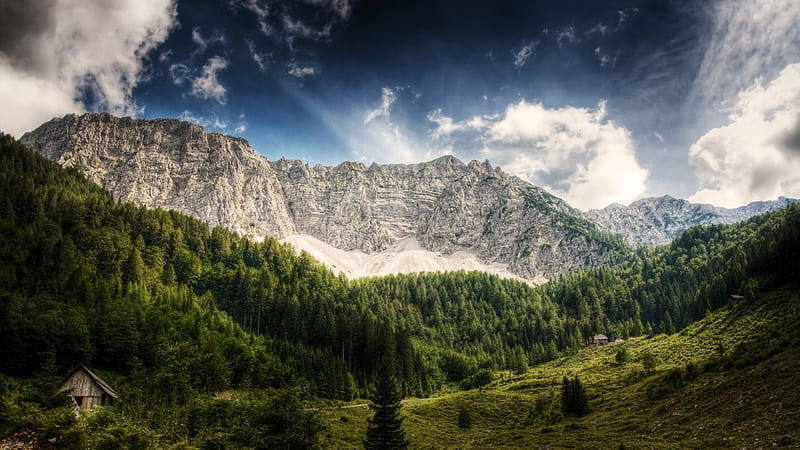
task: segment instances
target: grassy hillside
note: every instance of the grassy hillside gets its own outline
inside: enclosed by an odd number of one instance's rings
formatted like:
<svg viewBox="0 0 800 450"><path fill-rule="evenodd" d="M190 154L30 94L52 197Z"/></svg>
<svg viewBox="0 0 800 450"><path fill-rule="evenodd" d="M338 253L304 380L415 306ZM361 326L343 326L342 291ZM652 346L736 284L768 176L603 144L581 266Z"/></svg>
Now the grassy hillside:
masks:
<svg viewBox="0 0 800 450"><path fill-rule="evenodd" d="M523 375L500 374L498 379L482 390L472 390L429 399L411 399L404 404L405 426L409 440L414 447L485 448L527 448L545 446L560 448L656 447L660 448L759 447L800 444L800 391L796 388L800 375L800 337L796 332L796 324L800 323L800 286L789 286L737 302L712 314L675 335L634 338L624 343L580 351L574 355L533 367ZM358 447L364 432L368 410L362 407L341 409L326 409L321 412L329 429L322 434L324 445L330 447ZM591 411L585 418L563 417L560 411L561 380L566 375L578 375L587 389ZM468 411L472 419L472 429L459 429L457 417L462 410ZM641 360L650 351L657 361L656 370L645 372ZM624 365L616 362L616 353L626 349L631 358Z"/></svg>

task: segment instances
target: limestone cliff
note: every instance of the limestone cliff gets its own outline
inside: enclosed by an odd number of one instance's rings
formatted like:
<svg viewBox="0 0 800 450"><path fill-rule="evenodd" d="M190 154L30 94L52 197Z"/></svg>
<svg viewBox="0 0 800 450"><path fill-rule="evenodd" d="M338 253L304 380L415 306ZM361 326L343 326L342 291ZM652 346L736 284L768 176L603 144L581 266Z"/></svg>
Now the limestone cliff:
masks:
<svg viewBox="0 0 800 450"><path fill-rule="evenodd" d="M628 245L661 245L666 244L690 227L697 225L730 224L742 221L754 216L784 208L797 200L782 197L775 201L766 201L754 202L738 208L729 209L706 204L694 204L682 199L678 199L668 196L638 200L627 206L615 204L599 210L587 211L587 217L598 225L604 231L620 235Z"/></svg>
<svg viewBox="0 0 800 450"><path fill-rule="evenodd" d="M205 131L202 127L174 120L139 120L115 117L105 114L87 114L54 119L22 137L23 143L58 163L79 168L92 180L109 190L119 200L177 210L243 233L281 238L296 234L308 235L342 250L381 251L408 237L416 239L425 250L450 254L467 250L485 263L506 265L512 273L531 279L547 277L607 261L615 246L605 240L594 225L559 199L484 162L465 164L449 155L427 163L403 165L367 165L346 162L334 167L311 166L301 161L283 159L270 162L254 150L245 140Z"/></svg>

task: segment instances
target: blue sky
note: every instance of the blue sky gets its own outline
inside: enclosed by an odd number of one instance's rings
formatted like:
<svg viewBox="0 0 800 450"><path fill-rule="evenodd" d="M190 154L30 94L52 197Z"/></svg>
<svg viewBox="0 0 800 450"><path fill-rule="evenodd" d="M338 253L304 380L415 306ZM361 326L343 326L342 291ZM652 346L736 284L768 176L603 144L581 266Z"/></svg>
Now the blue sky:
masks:
<svg viewBox="0 0 800 450"><path fill-rule="evenodd" d="M222 0L111 0L104 2L37 0L0 4L0 94L8 105L0 115L0 129L18 136L49 118L70 112L103 111L145 118L170 117L193 121L211 130L244 137L270 160L284 156L329 165L348 160L385 163L425 161L448 153L467 161L488 159L496 166L546 188L582 210L664 194L725 206L800 194L800 4L793 0L644 1Z"/></svg>

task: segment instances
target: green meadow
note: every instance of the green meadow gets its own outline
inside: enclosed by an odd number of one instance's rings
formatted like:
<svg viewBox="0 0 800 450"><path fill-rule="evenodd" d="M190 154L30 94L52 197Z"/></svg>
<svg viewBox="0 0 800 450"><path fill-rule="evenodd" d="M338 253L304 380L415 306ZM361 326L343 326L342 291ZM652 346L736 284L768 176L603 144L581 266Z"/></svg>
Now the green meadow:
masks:
<svg viewBox="0 0 800 450"><path fill-rule="evenodd" d="M671 336L662 335L634 338L619 344L583 349L572 355L535 366L520 376L498 371L495 381L483 388L424 399L408 399L403 404L404 426L412 448L755 448L800 445L800 388L800 350L796 327L800 322L800 292L795 285L737 301ZM327 406L321 412L326 428L321 434L324 448L360 448L370 411L359 400ZM583 417L565 417L561 412L560 393L563 376L578 376L587 389L591 412ZM457 418L462 410L468 411L472 427L460 429ZM646 372L641 360L648 352L655 357L656 367ZM616 354L624 348L630 354L627 362L618 364Z"/></svg>

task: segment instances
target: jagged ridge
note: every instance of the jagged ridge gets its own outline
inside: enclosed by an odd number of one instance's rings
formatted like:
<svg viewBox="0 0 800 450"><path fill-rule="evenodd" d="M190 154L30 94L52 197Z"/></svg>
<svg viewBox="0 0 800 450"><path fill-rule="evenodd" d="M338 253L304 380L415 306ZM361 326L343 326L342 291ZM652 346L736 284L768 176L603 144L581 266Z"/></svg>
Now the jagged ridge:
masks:
<svg viewBox="0 0 800 450"><path fill-rule="evenodd" d="M307 234L343 250L380 251L411 235L427 250L448 254L467 250L487 264L505 263L512 272L525 278L548 277L573 269L602 264L615 249L613 242L600 238L596 228L577 211L559 199L484 162L464 163L449 155L423 164L370 165L346 162L335 167L311 166L301 161L283 159L271 162L259 154L243 139L206 132L202 127L174 120L139 120L102 114L88 114L54 119L22 137L22 142L54 161L81 169L89 178L112 192L117 199L157 207L175 209L239 232L281 238L295 234Z"/></svg>
<svg viewBox="0 0 800 450"><path fill-rule="evenodd" d="M642 199L625 206L616 203L602 209L588 211L586 216L605 231L620 235L628 245L662 245L668 243L687 229L696 225L731 224L745 220L753 216L782 209L799 200L781 197L776 201L764 201L754 202L744 206L732 209L718 207L707 204L694 204L682 199L666 196Z"/></svg>
<svg viewBox="0 0 800 450"><path fill-rule="evenodd" d="M537 187L491 166L488 161L464 163L449 155L426 163L385 165L345 162L333 167L307 164L298 160L268 161L243 139L205 131L201 126L172 119L142 120L119 118L106 114L89 114L53 119L21 138L23 143L60 164L78 167L92 180L107 189L119 200L177 210L242 233L280 238L305 234L341 250L374 253L390 249L402 239L414 238L424 250L450 255L464 251L474 254L482 263L506 266L511 273L533 280L604 263L621 244L609 235L620 235L627 245L658 245L666 243L691 226L737 222L762 213L776 210L798 200L782 198L771 202L757 202L735 209L720 208L665 196L639 200L627 206L617 204L583 213Z"/></svg>

